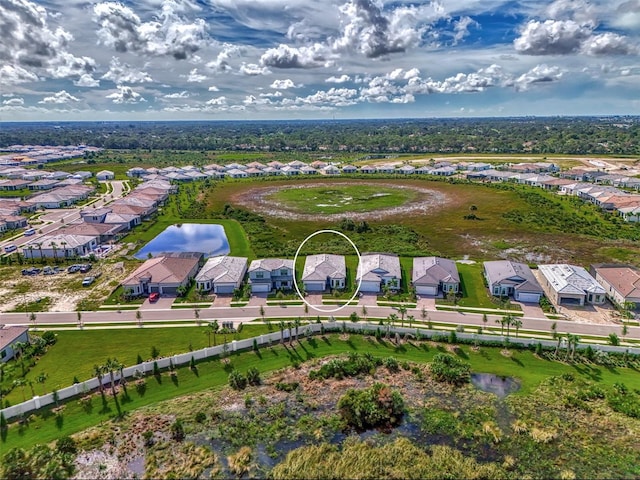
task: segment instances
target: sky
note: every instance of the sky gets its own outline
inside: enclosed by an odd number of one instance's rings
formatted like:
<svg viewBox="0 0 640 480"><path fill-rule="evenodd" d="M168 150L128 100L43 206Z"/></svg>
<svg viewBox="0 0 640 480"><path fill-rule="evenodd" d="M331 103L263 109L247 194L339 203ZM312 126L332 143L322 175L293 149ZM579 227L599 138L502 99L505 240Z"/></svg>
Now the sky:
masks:
<svg viewBox="0 0 640 480"><path fill-rule="evenodd" d="M137 120L209 120L476 117L570 115L627 115L640 113L640 0L557 0L553 1L473 0L410 1L356 0L138 0L131 2L68 0L0 0L0 122L20 121Z"/></svg>

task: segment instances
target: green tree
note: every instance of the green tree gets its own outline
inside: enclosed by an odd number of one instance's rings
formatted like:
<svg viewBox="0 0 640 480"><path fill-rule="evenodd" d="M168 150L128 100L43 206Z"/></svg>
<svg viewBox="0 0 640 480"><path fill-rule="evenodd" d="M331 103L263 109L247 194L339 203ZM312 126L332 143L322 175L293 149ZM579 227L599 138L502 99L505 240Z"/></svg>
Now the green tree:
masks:
<svg viewBox="0 0 640 480"><path fill-rule="evenodd" d="M409 328L412 328L412 323L414 322L415 318L413 315L408 315L407 319L408 319L409 324Z"/></svg>
<svg viewBox="0 0 640 480"><path fill-rule="evenodd" d="M365 321L366 321L367 317L366 319L368 313L367 309L365 305L362 305L361 312L362 315Z"/></svg>
<svg viewBox="0 0 640 480"><path fill-rule="evenodd" d="M138 309L136 312L135 316L137 323L139 327L142 327L143 323L142 322L143 319L142 312Z"/></svg>
<svg viewBox="0 0 640 480"><path fill-rule="evenodd" d="M217 319L214 319L213 322L208 322L206 333L208 334L208 338L209 342L208 343L209 347L211 347L211 334L213 334L214 340L214 346L216 343L216 335L219 331L219 324Z"/></svg>
<svg viewBox="0 0 640 480"><path fill-rule="evenodd" d="M200 321L200 310L199 308L195 308L193 312L194 316L195 319L198 326L199 326L201 322Z"/></svg>
<svg viewBox="0 0 640 480"><path fill-rule="evenodd" d="M513 318L512 322L512 326L514 326L516 334L516 338L518 338L518 333L523 324L522 320L517 318Z"/></svg>
<svg viewBox="0 0 640 480"><path fill-rule="evenodd" d="M46 381L48 378L48 374L44 372L40 372L37 376L36 378L36 382L42 385L42 393L44 396L45 392L45 387L44 385Z"/></svg>
<svg viewBox="0 0 640 480"><path fill-rule="evenodd" d="M401 326L404 327L404 320L405 316L407 313L407 307L404 305L400 305L397 309L401 316Z"/></svg>
<svg viewBox="0 0 640 480"><path fill-rule="evenodd" d="M301 321L300 317L298 317L294 320L295 332L295 340L298 341L298 338L299 328L301 325Z"/></svg>
<svg viewBox="0 0 640 480"><path fill-rule="evenodd" d="M284 321L280 321L278 324L280 330L281 336L281 344L284 344L284 331L286 327Z"/></svg>
<svg viewBox="0 0 640 480"><path fill-rule="evenodd" d="M102 365L100 365L94 364L93 368L94 374L98 381L99 385L99 390L102 395L104 394L104 388L102 380L103 379L104 369Z"/></svg>

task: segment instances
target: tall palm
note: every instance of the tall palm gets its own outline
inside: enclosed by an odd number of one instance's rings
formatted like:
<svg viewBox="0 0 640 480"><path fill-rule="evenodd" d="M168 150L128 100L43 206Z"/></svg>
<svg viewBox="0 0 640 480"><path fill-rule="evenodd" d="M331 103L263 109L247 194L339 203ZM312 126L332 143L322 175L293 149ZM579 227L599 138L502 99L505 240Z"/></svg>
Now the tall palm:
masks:
<svg viewBox="0 0 640 480"><path fill-rule="evenodd" d="M404 305L402 305L397 308L397 309L401 316L401 325L403 328L404 324L404 319L407 312L407 307Z"/></svg>
<svg viewBox="0 0 640 480"><path fill-rule="evenodd" d="M412 324L415 319L416 318L412 315L408 315L407 319L408 319L409 324L409 328L412 328Z"/></svg>
<svg viewBox="0 0 640 480"><path fill-rule="evenodd" d="M42 262L42 244L43 243L39 242L35 244L36 246L39 250L39 256Z"/></svg>
<svg viewBox="0 0 640 480"><path fill-rule="evenodd" d="M66 259L67 255L67 251L66 248L67 242L63 241L61 241L61 246L63 250L63 255Z"/></svg>
<svg viewBox="0 0 640 480"><path fill-rule="evenodd" d="M398 317L394 312L387 317L387 330L386 335L388 339L389 336L392 323L393 323L397 322L398 318Z"/></svg>
<svg viewBox="0 0 640 480"><path fill-rule="evenodd" d="M298 336L299 328L301 325L301 321L300 317L298 317L294 320L295 332L295 340L298 341Z"/></svg>
<svg viewBox="0 0 640 480"><path fill-rule="evenodd" d="M504 323L506 324L507 328L507 337L511 336L510 335L510 328L513 323L514 317L511 315L507 315L503 317Z"/></svg>
<svg viewBox="0 0 640 480"><path fill-rule="evenodd" d="M207 327L207 331L209 339L209 347L211 347L211 335L213 332L214 340L214 346L216 343L216 334L218 333L219 329L219 325L217 319L214 319L213 322L209 322Z"/></svg>
<svg viewBox="0 0 640 480"><path fill-rule="evenodd" d="M29 245L27 248L28 252L29 252L32 263L32 265L34 264L33 259L34 261L33 252L33 245Z"/></svg>
<svg viewBox="0 0 640 480"><path fill-rule="evenodd" d="M45 387L44 385L48 377L48 374L44 372L41 372L36 378L36 382L42 385L42 390L43 396L45 393Z"/></svg>
<svg viewBox="0 0 640 480"><path fill-rule="evenodd" d="M495 321L496 324L500 324L501 326L501 336L505 335L504 334L504 328L505 324L504 317L497 319Z"/></svg>
<svg viewBox="0 0 640 480"><path fill-rule="evenodd" d="M515 328L516 334L516 338L518 338L518 333L520 328L522 327L523 323L521 319L517 319L515 317L512 321L512 324Z"/></svg>
<svg viewBox="0 0 640 480"><path fill-rule="evenodd" d="M288 320L287 324L289 339L289 345L293 344L292 343L292 334L293 322L289 321Z"/></svg>
<svg viewBox="0 0 640 480"><path fill-rule="evenodd" d="M104 389L102 380L104 371L103 366L101 365L94 364L93 369L95 375L98 380L99 384L99 389L101 394L104 394Z"/></svg>
<svg viewBox="0 0 640 480"><path fill-rule="evenodd" d="M34 331L37 327L37 322L36 324L37 318L37 316L35 312L31 312L29 315L29 319L33 326Z"/></svg>
<svg viewBox="0 0 640 480"><path fill-rule="evenodd" d="M284 330L286 327L286 326L283 320L278 323L279 330L280 328L281 338L281 343L284 344Z"/></svg>
<svg viewBox="0 0 640 480"><path fill-rule="evenodd" d="M81 311L77 311L77 319L78 327L81 328L82 328L82 315Z"/></svg>
<svg viewBox="0 0 640 480"><path fill-rule="evenodd" d="M54 263L57 263L57 251L58 247L56 243L55 242L51 242L50 246L53 251Z"/></svg>
<svg viewBox="0 0 640 480"><path fill-rule="evenodd" d="M105 372L109 373L111 388L112 394L115 401L116 397L115 384L115 379L114 372L118 370L119 366L119 363L116 358L108 358L106 363L104 366Z"/></svg>
<svg viewBox="0 0 640 480"><path fill-rule="evenodd" d="M361 311L363 317L366 322L366 317L368 312L366 307L367 306L363 305Z"/></svg>
<svg viewBox="0 0 640 480"><path fill-rule="evenodd" d="M571 360L573 361L574 359L577 346L580 340L580 338L578 335L572 334L572 343Z"/></svg>
<svg viewBox="0 0 640 480"><path fill-rule="evenodd" d="M196 321L197 324L200 325L200 310L199 308L195 308L194 311L194 317Z"/></svg>

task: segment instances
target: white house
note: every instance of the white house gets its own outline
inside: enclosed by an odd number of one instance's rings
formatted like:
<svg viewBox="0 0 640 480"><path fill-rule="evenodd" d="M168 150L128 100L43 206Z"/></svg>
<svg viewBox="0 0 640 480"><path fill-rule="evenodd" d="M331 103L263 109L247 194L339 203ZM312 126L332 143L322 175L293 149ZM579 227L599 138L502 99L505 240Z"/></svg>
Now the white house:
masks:
<svg viewBox="0 0 640 480"><path fill-rule="evenodd" d="M311 255L306 257L302 278L303 284L306 291L311 291L320 292L329 289L341 289L345 287L346 279L346 266L345 257L341 255L323 254Z"/></svg>
<svg viewBox="0 0 640 480"><path fill-rule="evenodd" d="M458 293L460 289L460 280L459 275L455 261L439 257L431 256L433 257L417 257L413 259L412 278L412 283L418 295L437 295L441 292L449 292Z"/></svg>
<svg viewBox="0 0 640 480"><path fill-rule="evenodd" d="M164 255L147 260L124 280L120 283L128 294L137 296L155 293L177 295L179 287L187 287L198 270L203 255L199 253L183 252L178 254Z"/></svg>
<svg viewBox="0 0 640 480"><path fill-rule="evenodd" d="M541 279L542 285L548 297L558 305L578 305L582 306L586 303L597 304L601 304L605 302L605 290L583 267L565 264L549 264L547 265L539 265L538 270L541 275Z"/></svg>
<svg viewBox="0 0 640 480"><path fill-rule="evenodd" d="M273 258L267 259L260 259L252 261L248 269L249 277L252 293L267 293L273 290L284 289L291 289L293 286L293 268L294 270L293 260Z"/></svg>
<svg viewBox="0 0 640 480"><path fill-rule="evenodd" d="M212 291L217 294L229 294L233 293L235 289L239 288L244 278L247 268L247 257L226 256L218 256L209 258L196 277L196 289L204 291Z"/></svg>
<svg viewBox="0 0 640 480"><path fill-rule="evenodd" d="M361 255L360 261L356 278L356 282L360 284L360 291L378 293L383 290L383 286L387 286L391 290L396 290L400 289L401 283L401 272L399 256L391 254L382 254L378 253Z"/></svg>
<svg viewBox="0 0 640 480"><path fill-rule="evenodd" d="M73 234L56 234L52 235L44 235L31 241L22 245L22 253L26 259L43 258L71 258L90 254L99 245L99 236L92 234L81 235Z"/></svg>
<svg viewBox="0 0 640 480"><path fill-rule="evenodd" d="M97 180L100 181L112 180L116 177L115 176L114 172L107 170L103 170L99 172L96 175Z"/></svg>
<svg viewBox="0 0 640 480"><path fill-rule="evenodd" d="M591 268L595 275L595 279L602 285L606 292L606 296L610 298L613 303L617 305L622 305L625 303L634 303L636 308L640 308L640 271L634 268L627 266L595 266Z"/></svg>
<svg viewBox="0 0 640 480"><path fill-rule="evenodd" d="M484 273L490 293L495 296L508 296L512 295L516 301L538 303L544 292L531 270L526 264L504 260L483 262Z"/></svg>

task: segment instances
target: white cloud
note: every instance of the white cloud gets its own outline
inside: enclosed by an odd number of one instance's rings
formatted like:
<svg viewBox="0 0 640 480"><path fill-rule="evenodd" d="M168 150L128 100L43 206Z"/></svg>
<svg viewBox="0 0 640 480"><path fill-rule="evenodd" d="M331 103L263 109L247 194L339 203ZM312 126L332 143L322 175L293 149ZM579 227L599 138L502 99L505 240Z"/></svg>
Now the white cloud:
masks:
<svg viewBox="0 0 640 480"><path fill-rule="evenodd" d="M280 44L277 48L271 48L264 52L260 59L260 64L267 67L280 68L316 68L332 64L326 59L327 50L324 45L317 43L311 46L293 47L284 44Z"/></svg>
<svg viewBox="0 0 640 480"><path fill-rule="evenodd" d="M111 2L98 3L93 6L93 20L99 25L98 36L100 43L112 48L119 52L132 52L144 55L159 56L171 56L179 60L189 58L204 45L207 37L205 20L197 19L191 22L180 16L179 3L173 0L163 0L161 10L154 20L145 22L130 8L121 3Z"/></svg>
<svg viewBox="0 0 640 480"><path fill-rule="evenodd" d="M98 87L100 86L100 82L98 79L94 79L92 75L90 74L82 74L79 79L73 82L75 86L86 87Z"/></svg>
<svg viewBox="0 0 640 480"><path fill-rule="evenodd" d="M176 92L169 94L164 95L163 98L168 99L182 99L189 98L190 94L186 91L182 91L180 92Z"/></svg>
<svg viewBox="0 0 640 480"><path fill-rule="evenodd" d="M68 50L74 39L73 35L62 27L50 27L48 21L50 15L45 8L28 0L2 0L0 4L0 62L3 64L1 82L6 85L28 82L39 76L58 78L78 77L83 74L92 72L95 68L95 62L92 58L84 56L76 56Z"/></svg>
<svg viewBox="0 0 640 480"><path fill-rule="evenodd" d="M351 77L349 75L343 74L340 77L332 76L326 79L325 82L328 83L333 83L338 84L345 83L351 81Z"/></svg>
<svg viewBox="0 0 640 480"><path fill-rule="evenodd" d="M227 100L225 96L220 96L222 97L213 98L207 101L205 105L219 105L217 106L223 105L227 105Z"/></svg>
<svg viewBox="0 0 640 480"><path fill-rule="evenodd" d="M592 36L582 44L582 51L589 55L627 55L639 52L637 46L631 45L626 37L611 32L607 32L602 34Z"/></svg>
<svg viewBox="0 0 640 480"><path fill-rule="evenodd" d="M210 86L209 88L208 86L208 91L213 92L217 92L221 90L216 86Z"/></svg>
<svg viewBox="0 0 640 480"><path fill-rule="evenodd" d="M297 85L290 79L276 79L269 87L278 90L284 90L292 88L299 88L303 85Z"/></svg>
<svg viewBox="0 0 640 480"><path fill-rule="evenodd" d="M547 20L543 22L535 20L531 20L520 30L520 36L514 42L514 46L517 51L524 54L533 55L550 55L567 54L577 52L580 48L583 41L589 38L591 34L591 27L585 25L581 25L572 20Z"/></svg>
<svg viewBox="0 0 640 480"><path fill-rule="evenodd" d="M239 70L241 74L249 76L267 75L272 72L265 66L261 66L253 63L248 64L243 62L241 65Z"/></svg>
<svg viewBox="0 0 640 480"><path fill-rule="evenodd" d="M555 82L560 79L562 75L561 70L555 66L548 66L544 63L533 68L527 72L521 75L514 81L514 85L517 90L528 90L529 87L534 84Z"/></svg>
<svg viewBox="0 0 640 480"><path fill-rule="evenodd" d="M454 35L453 44L456 45L466 37L469 35L469 28L474 27L479 28L479 23L467 16L461 16L460 19L454 22Z"/></svg>
<svg viewBox="0 0 640 480"><path fill-rule="evenodd" d="M631 0L621 3L614 12L614 17L611 24L615 27L636 32L640 30L640 0Z"/></svg>
<svg viewBox="0 0 640 480"><path fill-rule="evenodd" d="M134 91L131 87L122 85L117 85L117 91L110 94L105 97L111 99L113 103L120 104L130 103L131 104L138 103L147 101L140 94Z"/></svg>
<svg viewBox="0 0 640 480"><path fill-rule="evenodd" d="M197 73L199 69L195 68L190 71L188 76L187 77L187 82L192 83L200 83L206 80L208 76Z"/></svg>
<svg viewBox="0 0 640 480"><path fill-rule="evenodd" d="M303 97L296 98L293 102L297 104L322 105L340 107L353 105L357 103L358 92L356 89L336 88L332 88L327 91L317 91L316 93Z"/></svg>
<svg viewBox="0 0 640 480"><path fill-rule="evenodd" d="M133 67L126 63L120 63L119 57L113 57L111 58L109 71L100 78L112 81L117 84L130 83L139 83L152 82L153 80L150 75L146 72L141 71Z"/></svg>
<svg viewBox="0 0 640 480"><path fill-rule="evenodd" d="M222 50L217 55L216 59L211 61L206 64L206 68L221 73L229 72L234 69L229 64L229 59L236 57L240 57L245 53L245 48L241 46L226 43L222 45Z"/></svg>
<svg viewBox="0 0 640 480"><path fill-rule="evenodd" d="M56 93L51 96L43 98L42 100L37 103L42 104L65 104L71 102L76 102L80 101L80 99L70 94L64 90L63 90Z"/></svg>
<svg viewBox="0 0 640 480"><path fill-rule="evenodd" d="M20 97L13 97L15 98L10 98L2 102L3 105L12 107L19 106L23 106L24 104L24 99Z"/></svg>

